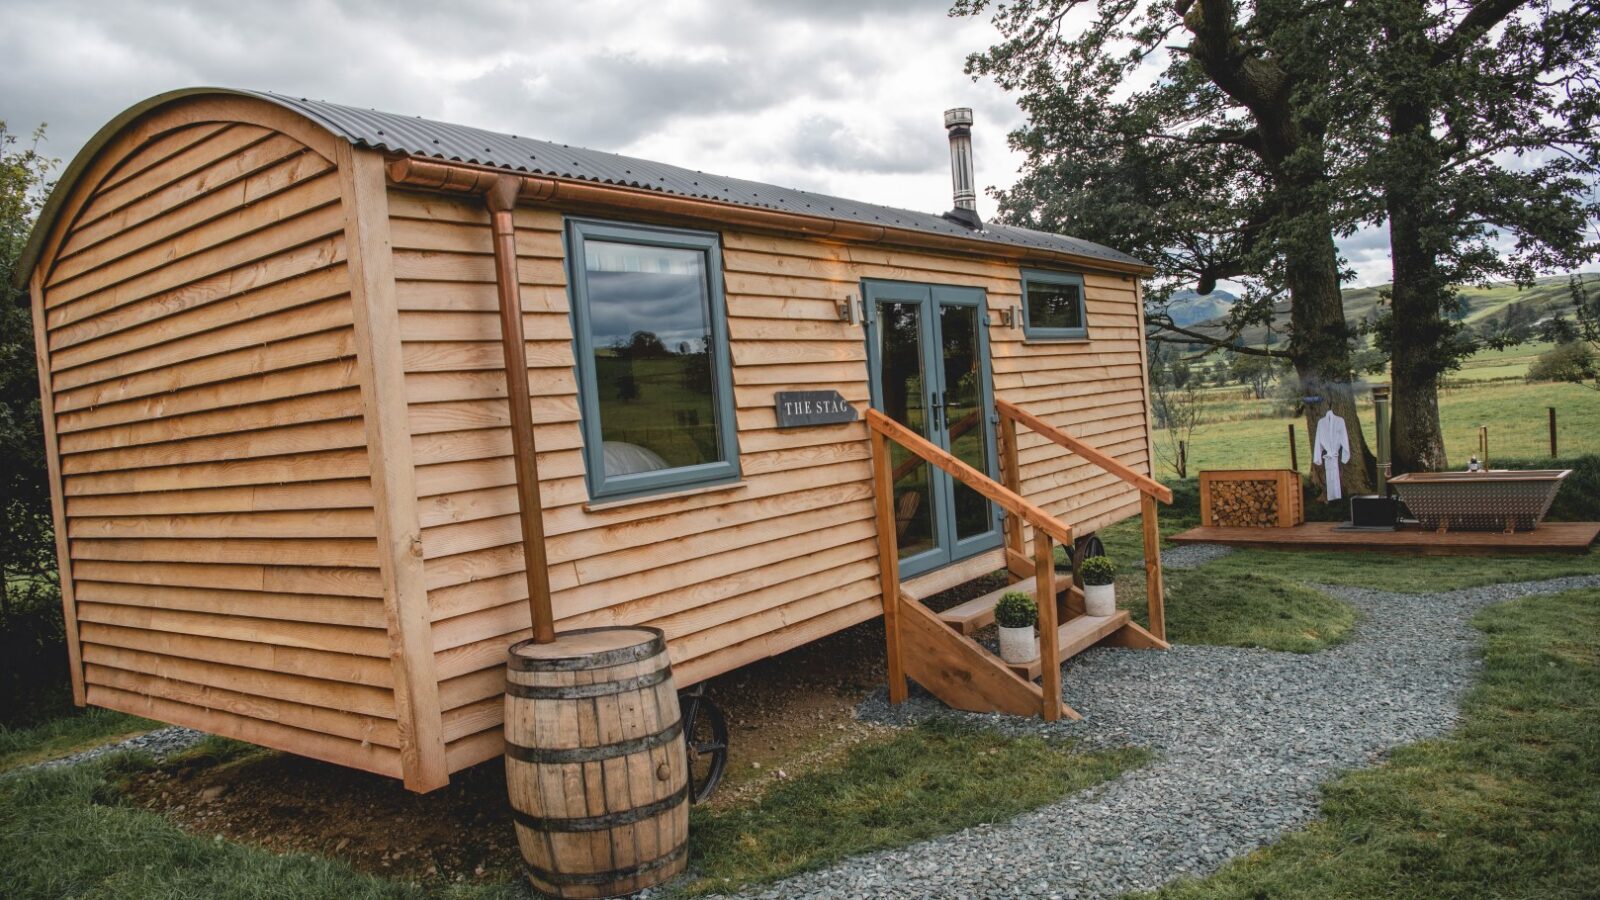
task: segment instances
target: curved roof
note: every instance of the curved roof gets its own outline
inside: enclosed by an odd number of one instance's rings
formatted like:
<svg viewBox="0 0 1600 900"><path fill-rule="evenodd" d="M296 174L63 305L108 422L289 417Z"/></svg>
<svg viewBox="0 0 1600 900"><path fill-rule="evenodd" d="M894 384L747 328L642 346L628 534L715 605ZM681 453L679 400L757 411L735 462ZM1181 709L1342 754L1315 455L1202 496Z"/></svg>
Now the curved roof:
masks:
<svg viewBox="0 0 1600 900"><path fill-rule="evenodd" d="M1109 247L1061 235L990 222L975 230L942 215L906 210L712 174L646 160L471 127L268 92L202 86L169 92L138 103L109 122L85 145L57 182L25 247L16 273L19 281L28 278L59 207L100 149L135 119L163 105L192 96L223 95L252 97L285 107L357 147L391 153L492 167L521 173L634 188L704 200L920 231L1100 260L1120 266L1148 267L1145 263Z"/></svg>

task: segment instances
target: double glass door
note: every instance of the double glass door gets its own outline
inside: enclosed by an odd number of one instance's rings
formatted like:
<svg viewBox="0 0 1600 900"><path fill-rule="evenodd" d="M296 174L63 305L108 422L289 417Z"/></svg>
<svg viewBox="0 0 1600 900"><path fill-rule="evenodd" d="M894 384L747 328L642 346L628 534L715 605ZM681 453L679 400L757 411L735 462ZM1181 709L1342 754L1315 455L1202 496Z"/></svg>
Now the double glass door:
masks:
<svg viewBox="0 0 1600 900"><path fill-rule="evenodd" d="M991 478L997 475L984 292L980 289L870 280L863 285L873 406ZM998 510L978 493L894 442L890 442L897 540L903 577L932 570L1002 544Z"/></svg>

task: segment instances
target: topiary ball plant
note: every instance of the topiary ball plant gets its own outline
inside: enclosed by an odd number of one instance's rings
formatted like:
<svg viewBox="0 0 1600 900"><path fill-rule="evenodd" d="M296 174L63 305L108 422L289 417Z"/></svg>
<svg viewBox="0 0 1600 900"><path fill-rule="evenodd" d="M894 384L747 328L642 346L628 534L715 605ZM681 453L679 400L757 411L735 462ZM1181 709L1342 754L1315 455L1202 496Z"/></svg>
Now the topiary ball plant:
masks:
<svg viewBox="0 0 1600 900"><path fill-rule="evenodd" d="M995 607L996 624L1005 628L1021 628L1036 625L1038 614L1037 605L1032 597L1020 591L1011 591L1003 595Z"/></svg>
<svg viewBox="0 0 1600 900"><path fill-rule="evenodd" d="M1085 585L1107 585L1115 583L1116 565L1108 556L1097 556L1088 558L1081 563L1079 570Z"/></svg>

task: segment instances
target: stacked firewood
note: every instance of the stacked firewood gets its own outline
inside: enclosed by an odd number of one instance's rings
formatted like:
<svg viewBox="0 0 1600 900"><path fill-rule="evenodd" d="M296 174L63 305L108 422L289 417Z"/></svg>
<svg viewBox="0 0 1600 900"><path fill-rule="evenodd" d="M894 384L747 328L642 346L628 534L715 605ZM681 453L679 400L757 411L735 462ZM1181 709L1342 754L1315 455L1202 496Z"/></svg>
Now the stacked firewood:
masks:
<svg viewBox="0 0 1600 900"><path fill-rule="evenodd" d="M1279 524L1278 491L1274 481L1218 480L1209 484L1211 520L1214 525L1238 527L1273 527Z"/></svg>

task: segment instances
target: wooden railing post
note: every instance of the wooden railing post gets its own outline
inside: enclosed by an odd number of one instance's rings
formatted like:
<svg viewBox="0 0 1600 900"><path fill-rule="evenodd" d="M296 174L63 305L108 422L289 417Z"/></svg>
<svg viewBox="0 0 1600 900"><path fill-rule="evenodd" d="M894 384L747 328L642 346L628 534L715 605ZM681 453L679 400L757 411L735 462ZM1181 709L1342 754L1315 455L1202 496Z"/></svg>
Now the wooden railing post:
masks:
<svg viewBox="0 0 1600 900"><path fill-rule="evenodd" d="M907 698L907 685L902 662L899 623L899 606L900 602L897 536L889 446L885 436L869 423L869 431L872 460L880 577L886 638L886 675L891 703L901 703Z"/></svg>
<svg viewBox="0 0 1600 900"><path fill-rule="evenodd" d="M1002 411L1000 417L999 449L1002 478L1005 488L1021 497L1021 485L1016 422ZM1024 523L1020 516L1008 513L1005 517L1004 531L1005 545L1009 551L1019 557L1026 556L1024 540ZM1010 579L1014 584L1021 576L1011 566L1010 554L1008 554L1008 571Z"/></svg>
<svg viewBox="0 0 1600 900"><path fill-rule="evenodd" d="M1042 529L1035 529L1034 546L1035 581L1038 615L1039 645L1043 702L1042 716L1047 721L1056 721L1062 715L1062 694L1058 639L1058 623L1053 546L1050 536Z"/></svg>
<svg viewBox="0 0 1600 900"><path fill-rule="evenodd" d="M1166 638L1164 615L1164 588L1160 552L1160 543L1157 500L1149 494L1141 494L1141 506L1144 546L1144 563L1146 576L1149 631L1163 642Z"/></svg>

